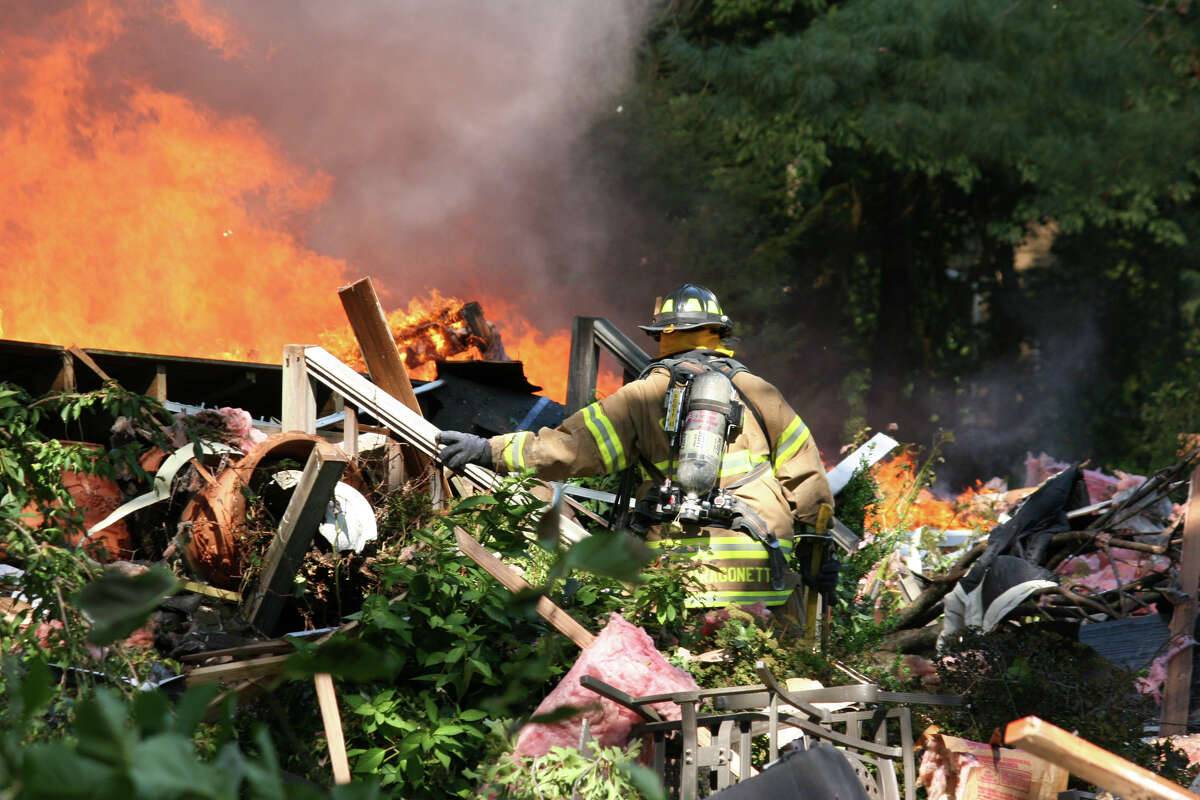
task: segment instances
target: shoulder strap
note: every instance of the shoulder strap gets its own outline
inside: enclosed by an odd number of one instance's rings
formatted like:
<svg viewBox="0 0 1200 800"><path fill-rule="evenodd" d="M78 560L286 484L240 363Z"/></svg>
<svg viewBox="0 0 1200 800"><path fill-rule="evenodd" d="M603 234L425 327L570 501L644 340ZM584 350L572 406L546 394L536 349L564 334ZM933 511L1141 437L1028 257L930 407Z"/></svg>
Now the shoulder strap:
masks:
<svg viewBox="0 0 1200 800"><path fill-rule="evenodd" d="M649 364L639 375L639 379L648 376L654 369L661 368L666 369L673 377L677 368L681 366L693 369L711 369L722 372L732 383L738 374L749 372L748 368L738 360L711 350L692 350L677 356L663 358ZM775 460L775 443L771 437L766 424L765 418L755 403L743 392L739 390L740 399L750 409L768 444L772 468Z"/></svg>

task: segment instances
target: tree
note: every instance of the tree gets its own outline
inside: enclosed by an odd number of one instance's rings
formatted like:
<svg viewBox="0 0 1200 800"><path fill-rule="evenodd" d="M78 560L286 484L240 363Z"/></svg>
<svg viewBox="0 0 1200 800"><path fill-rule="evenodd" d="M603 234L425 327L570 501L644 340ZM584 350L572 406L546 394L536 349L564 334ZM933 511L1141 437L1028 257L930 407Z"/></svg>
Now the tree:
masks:
<svg viewBox="0 0 1200 800"><path fill-rule="evenodd" d="M1135 239L1141 263L1158 274L1176 270L1196 232L1193 197L1198 173L1194 132L1200 129L1200 105L1188 55L1197 42L1190 16L1148 13L1134 3L1021 2L858 0L832 5L812 0L706 0L671 4L658 22L644 55L640 80L630 104L639 154L658 166L644 180L672 216L674 258L694 265L735 308L754 308L756 319L741 326L751 350L772 354L772 376L799 394L802 405L827 405L835 386L852 424L901 422L912 439L959 423L1013 429L1014 410L1037 392L1036 367L1054 341L1029 313L1041 291L1064 291L1114 263ZM1035 223L1053 221L1061 241L1052 275L1020 273L1013 252ZM1104 309L1137 299L1130 309L1177 320L1180 298L1138 294L1128 284L1105 280L1090 286L1107 300L1094 316L1097 327L1109 324ZM1174 337L1128 360L1162 363L1182 356ZM984 379L1000 374L1008 379L1002 392ZM1106 351L1116 332L1098 328ZM1091 243L1086 254L1070 242Z"/></svg>

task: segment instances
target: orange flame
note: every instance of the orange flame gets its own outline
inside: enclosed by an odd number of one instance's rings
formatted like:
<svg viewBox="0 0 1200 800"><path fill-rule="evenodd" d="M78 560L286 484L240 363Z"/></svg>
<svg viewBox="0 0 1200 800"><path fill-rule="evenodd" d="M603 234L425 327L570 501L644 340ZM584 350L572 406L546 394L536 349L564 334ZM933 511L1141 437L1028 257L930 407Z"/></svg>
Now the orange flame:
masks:
<svg viewBox="0 0 1200 800"><path fill-rule="evenodd" d="M250 47L224 13L208 9L205 0L172 0L164 4L82 0L55 15L51 39L0 32L0 316L0 337L119 350L278 362L284 344L320 340L332 350L357 360L357 346L345 325L336 290L350 274L347 263L304 248L300 220L329 199L329 176L292 164L253 118L223 118L197 102L156 89L136 77L124 76L122 97L100 99L102 82L88 72L93 57L122 46L122 36L152 15L177 23L225 59L238 58ZM546 334L525 320L513 305L497 298L480 298L502 331L509 357L524 360L527 376L553 399L564 401L571 335L564 331ZM442 303L458 303L436 294L390 315L414 377L432 378L436 358L480 358L479 347L457 344L452 323L415 332ZM621 378L610 369L600 375L603 394L619 388Z"/></svg>
<svg viewBox="0 0 1200 800"><path fill-rule="evenodd" d="M989 518L980 514L974 499L984 493L976 489L968 489L953 500L941 500L924 487L912 493L919 471L914 454L909 450L875 465L873 474L879 490L880 500L868 514L864 523L869 527L887 528L899 526L910 530L923 526L945 530L954 529L968 529L992 524ZM905 504L910 497L911 503Z"/></svg>
<svg viewBox="0 0 1200 800"><path fill-rule="evenodd" d="M0 109L0 229L0 306L4 337L96 347L199 356L278 360L283 344L307 340L342 317L334 290L345 279L346 263L306 250L288 228L288 221L319 206L328 196L329 178L291 165L252 119L219 119L203 106L130 79L127 96L107 107L90 99L97 89L87 71L90 58L117 42L133 13L122 6L92 0L60 13L57 38L48 41L0 34L0 82L10 98Z"/></svg>
<svg viewBox="0 0 1200 800"><path fill-rule="evenodd" d="M388 323L410 376L419 380L433 380L436 376L436 360L475 360L486 356L459 313L466 301L432 291L426 298L412 298L406 308L393 311L388 316ZM536 328L511 304L497 297L480 302L485 315L499 333L505 353L510 359L522 361L526 376L531 383L543 387L542 394L560 403L565 402L570 352L570 334L564 331L547 334ZM358 369L366 369L349 325L321 334L320 343L344 361ZM597 395L606 396L622 386L621 376L603 364L598 380Z"/></svg>

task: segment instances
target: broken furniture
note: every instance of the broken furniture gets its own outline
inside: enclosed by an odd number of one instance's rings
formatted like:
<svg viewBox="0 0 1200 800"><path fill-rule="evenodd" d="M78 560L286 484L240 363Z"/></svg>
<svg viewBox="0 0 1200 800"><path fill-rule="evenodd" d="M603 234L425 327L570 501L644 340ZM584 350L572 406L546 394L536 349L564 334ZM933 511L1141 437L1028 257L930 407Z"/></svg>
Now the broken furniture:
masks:
<svg viewBox="0 0 1200 800"><path fill-rule="evenodd" d="M633 729L632 736L645 736L651 741L653 766L666 785L675 787L680 800L695 800L700 780L715 782L718 791L750 776L747 768L733 769L734 764L749 765L754 737L766 736L769 762L778 759L785 743L798 738L804 746L823 741L840 747L871 798L879 800L900 800L897 765L904 777L904 800L915 800L916 774L910 704L959 705L962 698L955 696L885 692L870 684L792 691L776 679L762 661L756 667L762 684L637 697L633 697L589 675L580 680L582 685L638 713L644 721ZM679 705L681 720L665 721L649 706L666 701ZM716 713L700 713L699 704L710 699L716 707ZM701 731L712 732L711 744L703 744ZM837 711L819 704L838 703Z"/></svg>

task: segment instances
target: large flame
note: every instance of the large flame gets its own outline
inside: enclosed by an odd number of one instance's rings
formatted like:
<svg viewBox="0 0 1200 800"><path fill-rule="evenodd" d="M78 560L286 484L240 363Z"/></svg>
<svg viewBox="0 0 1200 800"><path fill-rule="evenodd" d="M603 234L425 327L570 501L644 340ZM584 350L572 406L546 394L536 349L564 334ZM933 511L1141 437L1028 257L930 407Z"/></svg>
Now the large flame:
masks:
<svg viewBox="0 0 1200 800"><path fill-rule="evenodd" d="M91 0L59 13L51 40L0 34L0 79L6 98L0 105L0 334L7 338L195 356L277 360L284 343L309 340L342 317L334 290L348 273L344 262L312 252L300 245L287 223L326 200L328 178L290 163L251 118L218 119L208 108L129 78L121 98L96 98L100 90L88 72L90 59L118 41L126 26L137 21L130 6ZM198 2L187 0L168 9L182 21L194 21L205 41L225 43L234 39L217 18L203 16Z"/></svg>
<svg viewBox="0 0 1200 800"><path fill-rule="evenodd" d="M121 48L124 33L153 19L181 25L223 59L238 58L249 47L226 16L209 9L203 0L173 0L158 4L109 0L80 0L54 16L48 38L0 31L0 337L117 350L279 362L283 344L330 340L341 354L357 356L335 291L352 273L345 261L311 251L302 244L304 218L329 199L330 178L291 162L254 119L223 117L195 101L157 89L136 76L124 76L119 91L89 72L95 57ZM527 376L553 399L564 401L571 335L564 331L547 334L530 324L513 304L497 297L478 298L501 331L508 356L524 361ZM408 348L413 377L432 378L434 358L479 358L478 348L448 348L434 326L424 350ZM391 315L393 331L420 324L442 304L462 302L435 294ZM620 386L619 377L610 369L601 374L602 394Z"/></svg>
<svg viewBox="0 0 1200 800"><path fill-rule="evenodd" d="M410 377L420 380L433 380L437 375L436 360L470 360L488 357L472 339L465 322L459 314L466 301L433 291L428 296L411 299L406 307L392 311L386 318ZM505 355L510 359L522 361L525 374L531 383L542 387L542 394L558 402L565 402L571 339L566 331L547 334L532 326L511 303L494 297L481 302L485 315L499 333ZM349 325L322 333L320 343L344 361L358 369L366 369ZM602 364L598 378L597 394L603 398L621 386L621 376L608 365Z"/></svg>
<svg viewBox="0 0 1200 800"><path fill-rule="evenodd" d="M905 451L873 467L873 475L879 490L880 501L868 514L865 522L868 527L914 529L922 526L944 530L965 529L989 526L993 521L981 514L979 505L972 501L982 492L977 488L967 490L952 500L940 499L927 489L916 487L920 470L913 452Z"/></svg>

